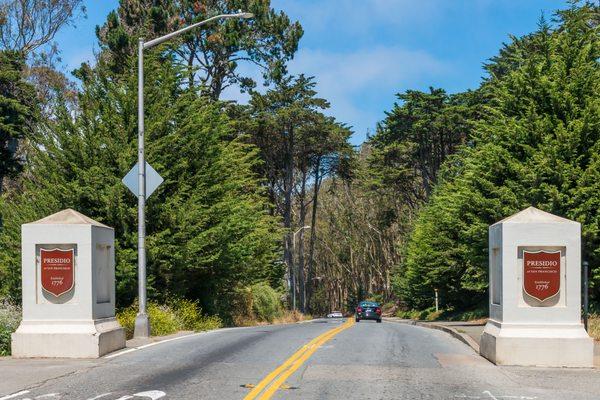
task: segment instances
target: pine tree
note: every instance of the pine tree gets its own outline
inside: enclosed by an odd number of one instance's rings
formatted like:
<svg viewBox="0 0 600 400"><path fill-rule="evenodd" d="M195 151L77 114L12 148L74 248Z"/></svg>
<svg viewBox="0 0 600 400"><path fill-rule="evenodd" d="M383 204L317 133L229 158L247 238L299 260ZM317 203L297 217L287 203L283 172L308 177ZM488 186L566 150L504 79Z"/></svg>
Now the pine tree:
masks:
<svg viewBox="0 0 600 400"><path fill-rule="evenodd" d="M440 182L416 224L407 249L407 259L396 278L397 292L411 307L424 308L432 304L434 288L438 288L446 304L452 307L463 308L485 302L487 282L487 226L529 205L581 222L583 227L584 251L594 270L593 288L596 298L600 298L598 190L598 151L600 144L600 68L598 61L600 54L599 7L585 2L558 13L555 28L541 22L538 32L513 40L487 68L490 75L481 88L489 100L484 117L478 122L470 143L445 163Z"/></svg>
<svg viewBox="0 0 600 400"><path fill-rule="evenodd" d="M201 90L213 99L219 99L224 89L230 86L239 84L246 89L252 89L256 84L252 78L242 75L238 67L247 61L260 68L267 82L277 81L286 74L288 61L293 57L303 33L301 24L292 21L285 13L272 8L269 0L178 0L121 0L117 9L109 14L105 24L97 29L97 34L102 50L102 56L112 70L118 74L126 73L127 60L136 54L138 38L152 39L216 15L236 13L240 10L252 13L255 17L246 20L234 19L216 21L182 35L176 40L169 43L172 53L185 68L188 85L199 84Z"/></svg>
<svg viewBox="0 0 600 400"><path fill-rule="evenodd" d="M236 138L221 103L203 100L182 85L182 76L169 59L148 57L146 95L147 159L165 178L164 184L149 198L147 206L147 224L149 297L162 299L173 293L200 300L207 311L225 313L235 287L269 280L274 286L281 283L282 271L273 265L278 253L277 219L267 215L268 203L254 170L258 158L254 146L242 143L242 137ZM69 108L66 101L31 139L27 169L20 182L21 189L4 194L0 206L7 227L0 235L0 280L3 292L17 298L20 290L20 225L65 208L70 207L114 228L116 235L117 300L119 305L128 305L136 297L137 235L136 199L120 181L136 160L137 121L136 116L136 76L112 79L102 64L93 70L84 68L78 72L83 85L76 108Z"/></svg>
<svg viewBox="0 0 600 400"><path fill-rule="evenodd" d="M4 50L0 52L0 194L2 190L4 178L13 176L22 169L22 164L18 159L16 152L18 142L31 130L36 116L35 90L23 77L25 66L25 57L21 52ZM0 229L2 224L0 219Z"/></svg>

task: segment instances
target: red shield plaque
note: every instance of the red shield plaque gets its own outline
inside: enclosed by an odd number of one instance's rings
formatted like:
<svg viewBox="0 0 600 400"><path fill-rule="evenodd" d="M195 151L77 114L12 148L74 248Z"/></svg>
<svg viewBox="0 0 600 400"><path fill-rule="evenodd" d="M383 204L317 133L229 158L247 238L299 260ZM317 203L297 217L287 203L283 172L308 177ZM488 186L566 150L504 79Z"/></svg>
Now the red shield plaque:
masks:
<svg viewBox="0 0 600 400"><path fill-rule="evenodd" d="M560 274L561 268L560 251L538 251L534 252L524 251L523 256L523 283L524 291L530 296L542 302L558 294L560 290Z"/></svg>
<svg viewBox="0 0 600 400"><path fill-rule="evenodd" d="M46 249L40 249L41 281L42 288L46 291L57 297L70 291L74 285L74 249L65 250L57 249L48 250Z"/></svg>

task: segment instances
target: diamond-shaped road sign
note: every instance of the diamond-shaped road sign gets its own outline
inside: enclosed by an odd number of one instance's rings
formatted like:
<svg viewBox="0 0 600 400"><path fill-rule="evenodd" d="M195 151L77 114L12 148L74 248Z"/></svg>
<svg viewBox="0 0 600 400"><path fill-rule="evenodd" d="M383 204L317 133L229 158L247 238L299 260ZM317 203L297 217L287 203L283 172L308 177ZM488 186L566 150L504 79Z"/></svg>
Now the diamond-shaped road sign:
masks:
<svg viewBox="0 0 600 400"><path fill-rule="evenodd" d="M150 196L160 185L163 181L163 178L154 170L150 164L146 162L146 169L145 173L146 181L146 198L150 197ZM130 190L134 195L138 196L139 185L138 184L138 175L139 171L138 164L137 162L130 171L126 175L122 180L122 181Z"/></svg>

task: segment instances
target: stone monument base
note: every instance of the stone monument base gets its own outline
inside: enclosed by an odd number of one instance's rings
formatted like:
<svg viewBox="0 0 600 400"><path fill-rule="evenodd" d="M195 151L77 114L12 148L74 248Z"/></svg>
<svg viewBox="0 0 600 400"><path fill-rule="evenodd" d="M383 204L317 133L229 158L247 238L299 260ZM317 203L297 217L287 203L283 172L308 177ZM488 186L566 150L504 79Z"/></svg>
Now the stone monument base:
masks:
<svg viewBox="0 0 600 400"><path fill-rule="evenodd" d="M96 320L52 321L23 321L16 332L12 334L12 355L16 358L98 358L108 353L124 348L126 344L125 332L114 317Z"/></svg>
<svg viewBox="0 0 600 400"><path fill-rule="evenodd" d="M534 366L547 367L593 367L593 356L594 340L589 337L582 324L556 324L534 325L501 323L491 320L486 325L480 341L480 354L497 365Z"/></svg>

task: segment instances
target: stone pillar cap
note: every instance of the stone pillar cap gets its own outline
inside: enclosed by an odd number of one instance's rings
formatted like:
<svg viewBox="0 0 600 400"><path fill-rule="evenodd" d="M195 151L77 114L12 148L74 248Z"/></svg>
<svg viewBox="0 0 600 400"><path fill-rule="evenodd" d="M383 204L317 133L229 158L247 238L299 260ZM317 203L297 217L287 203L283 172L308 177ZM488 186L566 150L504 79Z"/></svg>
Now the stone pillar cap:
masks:
<svg viewBox="0 0 600 400"><path fill-rule="evenodd" d="M28 224L26 225L48 224L61 225L65 224L78 225L91 225L106 228L113 229L101 223L90 218L79 212L69 208Z"/></svg>
<svg viewBox="0 0 600 400"><path fill-rule="evenodd" d="M574 221L543 211L532 206L499 221L493 224L492 226L500 224L509 223L558 223L565 224L563 223L579 224L578 222Z"/></svg>

